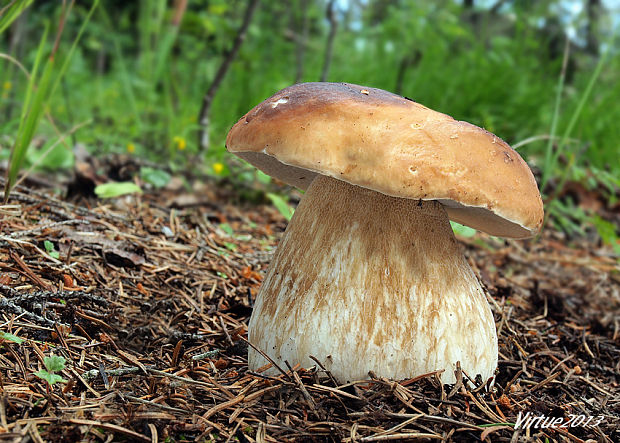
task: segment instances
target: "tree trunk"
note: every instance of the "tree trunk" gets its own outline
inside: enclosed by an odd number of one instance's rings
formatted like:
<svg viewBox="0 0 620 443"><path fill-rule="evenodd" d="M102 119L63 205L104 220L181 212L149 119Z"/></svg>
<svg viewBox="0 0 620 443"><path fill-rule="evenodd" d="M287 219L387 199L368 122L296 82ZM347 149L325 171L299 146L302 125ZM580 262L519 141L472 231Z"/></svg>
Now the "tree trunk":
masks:
<svg viewBox="0 0 620 443"><path fill-rule="evenodd" d="M308 36L309 27L307 10L308 4L308 0L300 0L301 18L301 36L297 36L296 41L296 70L295 83L299 83L303 80L304 70L304 60L305 52Z"/></svg>
<svg viewBox="0 0 620 443"><path fill-rule="evenodd" d="M259 1L260 0L249 0L242 24L236 35L231 49L223 60L216 74L212 83L204 96L198 119L200 127L198 134L198 146L200 152L206 152L209 148L209 113L212 102L219 87L246 36L248 28Z"/></svg>
<svg viewBox="0 0 620 443"><path fill-rule="evenodd" d="M598 37L599 23L601 15L601 10L602 6L600 0L588 0L586 9L587 13L588 21L586 29L586 39L587 43L586 48L587 52L595 56L599 56L599 44Z"/></svg>
<svg viewBox="0 0 620 443"><path fill-rule="evenodd" d="M328 76L331 62L333 49L333 45L337 29L338 23L335 16L335 0L330 0L327 7L326 14L329 24L330 28L328 37L326 45L325 55L323 67L320 79L321 83L327 81Z"/></svg>

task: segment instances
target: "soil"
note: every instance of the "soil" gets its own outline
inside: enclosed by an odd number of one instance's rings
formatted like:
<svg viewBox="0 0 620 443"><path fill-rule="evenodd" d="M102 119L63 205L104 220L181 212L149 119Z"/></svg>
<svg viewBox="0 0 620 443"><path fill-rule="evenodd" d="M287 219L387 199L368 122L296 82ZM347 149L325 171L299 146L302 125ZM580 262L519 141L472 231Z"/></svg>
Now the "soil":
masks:
<svg viewBox="0 0 620 443"><path fill-rule="evenodd" d="M539 238L525 241L505 241L479 234L461 238L464 252L487 291L499 334L499 364L495 384L490 387L461 373L456 386L441 386L435 373L398 381L374 377L340 386L321 368L289 368L277 378L247 370L247 326L255 296L287 221L269 205L243 201L249 190L210 179L188 191L181 186L103 201L77 193L66 199L42 182L16 188L0 216L0 440L20 442L127 441L163 442L202 441L449 441L620 441L620 265L617 257L596 238L570 238L548 226ZM46 359L51 355L64 357L64 368L48 372L63 379L50 385L43 379ZM525 417L542 417L528 426L516 425Z"/></svg>

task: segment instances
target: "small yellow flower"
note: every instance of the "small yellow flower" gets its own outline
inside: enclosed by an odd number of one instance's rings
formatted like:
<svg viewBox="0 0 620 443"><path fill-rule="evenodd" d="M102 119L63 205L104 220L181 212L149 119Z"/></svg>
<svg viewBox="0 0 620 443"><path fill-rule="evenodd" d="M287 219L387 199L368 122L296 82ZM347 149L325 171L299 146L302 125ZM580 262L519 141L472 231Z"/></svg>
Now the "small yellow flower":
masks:
<svg viewBox="0 0 620 443"><path fill-rule="evenodd" d="M129 153L134 153L135 151L135 145L132 143L128 143L126 148Z"/></svg>
<svg viewBox="0 0 620 443"><path fill-rule="evenodd" d="M213 170L216 175L218 175L222 173L224 169L224 165L221 163L218 162L213 164Z"/></svg>
<svg viewBox="0 0 620 443"><path fill-rule="evenodd" d="M7 91L11 89L12 87L12 83L9 81L5 81L3 84L3 90Z"/></svg>
<svg viewBox="0 0 620 443"><path fill-rule="evenodd" d="M173 142L178 150L184 150L186 147L186 140L182 137L177 136L173 138Z"/></svg>

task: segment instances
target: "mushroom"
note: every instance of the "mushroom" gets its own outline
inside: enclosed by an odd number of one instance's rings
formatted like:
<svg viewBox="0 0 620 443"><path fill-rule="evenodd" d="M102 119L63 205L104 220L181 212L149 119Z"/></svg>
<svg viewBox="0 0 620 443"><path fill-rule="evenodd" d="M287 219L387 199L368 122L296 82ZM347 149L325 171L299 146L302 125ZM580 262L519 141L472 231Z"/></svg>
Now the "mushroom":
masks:
<svg viewBox="0 0 620 443"><path fill-rule="evenodd" d="M485 293L462 253L449 223L450 219L497 236L527 238L539 232L543 219L542 203L534 177L524 160L503 140L481 128L429 109L407 98L378 89L343 83L306 83L287 87L255 107L235 124L226 138L227 149L271 176L306 191L285 231L257 297L248 330L250 343L279 364L311 366L313 356L341 383L368 378L369 371L386 378L401 379L441 370L442 383L455 383L457 363L470 378L480 375L484 381L494 376L498 353L495 323ZM268 362L261 353L250 347L248 367L254 371Z"/></svg>

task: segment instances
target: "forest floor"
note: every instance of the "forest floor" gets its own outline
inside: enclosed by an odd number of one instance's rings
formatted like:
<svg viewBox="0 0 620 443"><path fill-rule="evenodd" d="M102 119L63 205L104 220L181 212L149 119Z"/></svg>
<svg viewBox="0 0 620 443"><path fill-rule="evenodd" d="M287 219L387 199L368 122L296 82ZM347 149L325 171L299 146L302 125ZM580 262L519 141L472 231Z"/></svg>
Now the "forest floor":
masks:
<svg viewBox="0 0 620 443"><path fill-rule="evenodd" d="M465 254L487 290L499 334L499 366L495 384L490 390L462 376L456 386L441 386L435 373L400 381L377 378L339 385L322 368L291 368L276 378L247 370L247 326L255 295L287 221L271 206L243 203L232 184L209 182L190 191L173 186L161 191L103 201L81 196L61 198L45 186L17 187L0 217L0 441L142 441L146 442L217 441L391 441L413 439L435 441L620 441L620 265L609 249L590 239L570 239L548 227L537 241L503 241L480 234L462 239ZM529 412L530 416L561 417L552 428L515 426ZM48 361L48 375L59 375L63 380L49 385L42 371ZM53 355L65 358L54 370L48 357Z"/></svg>

